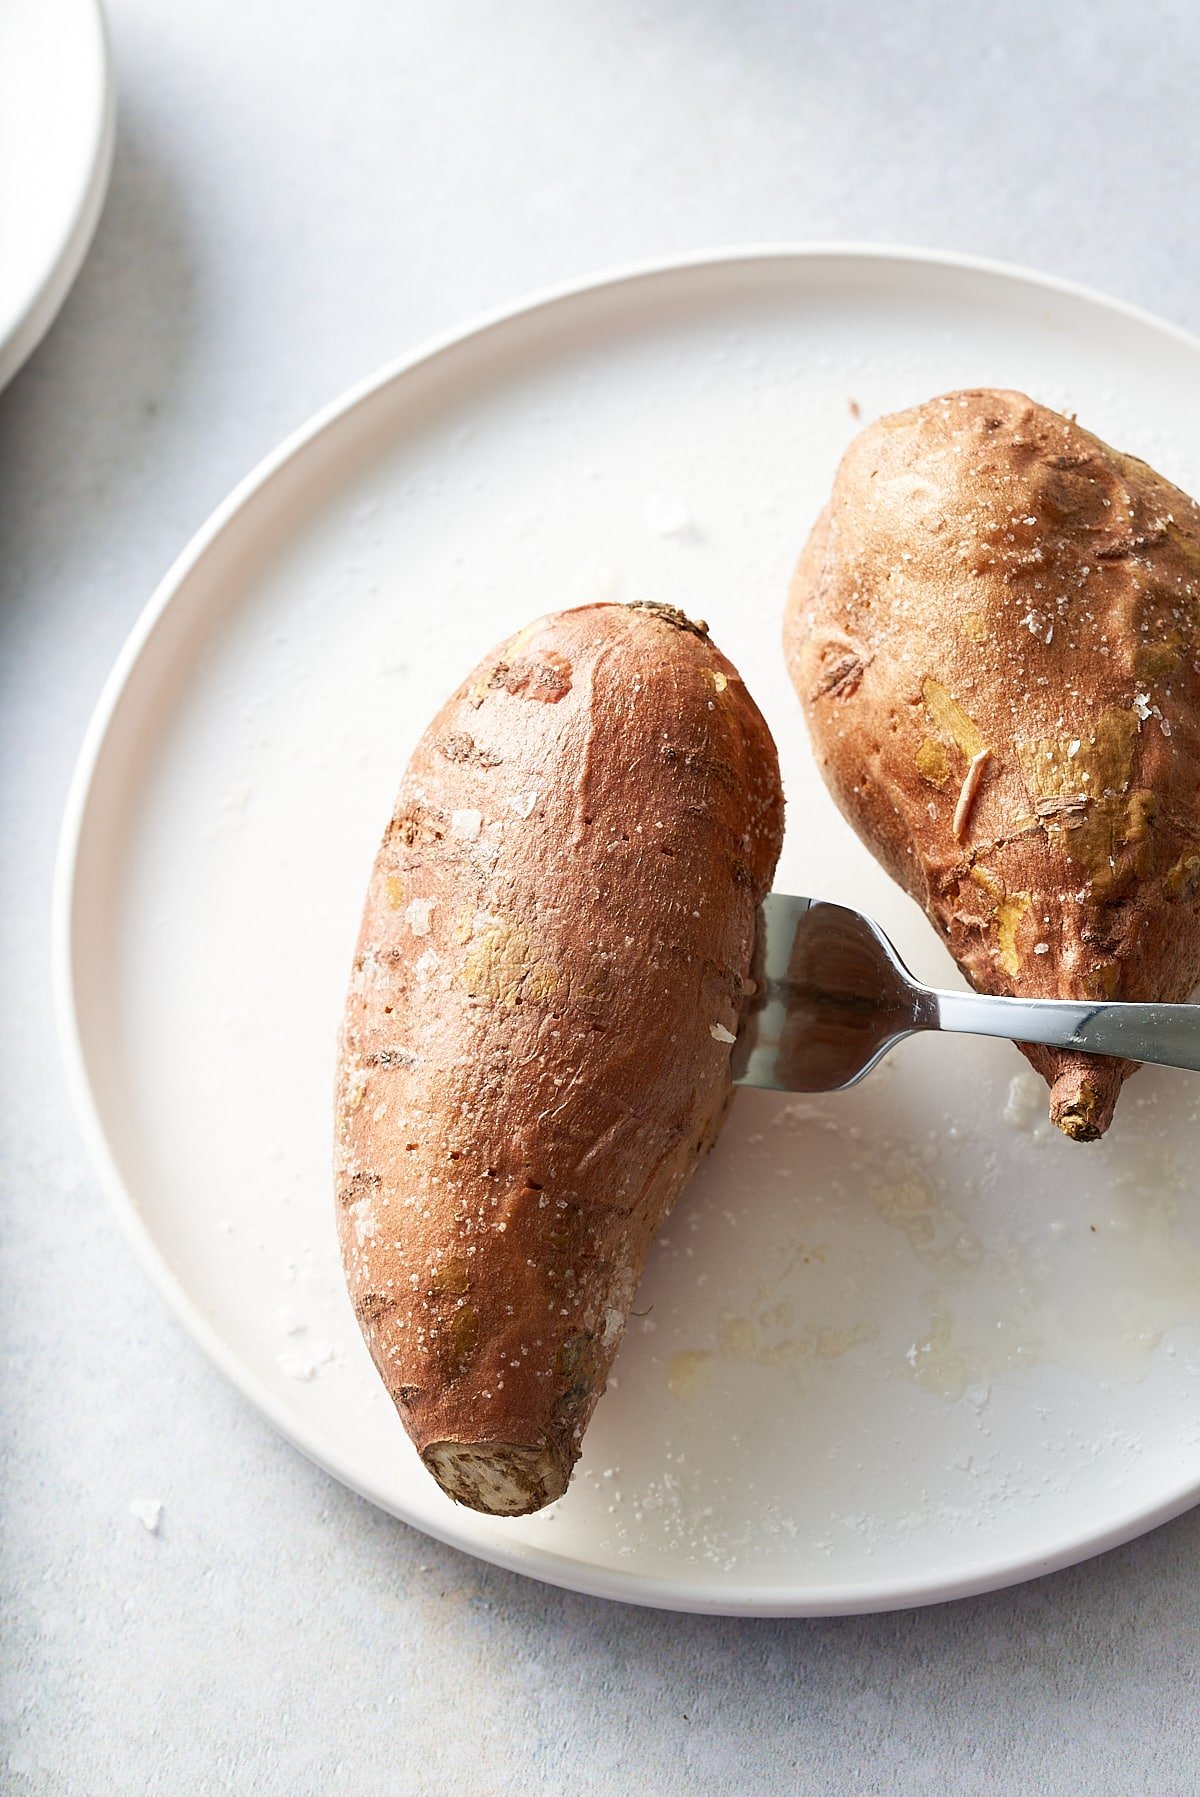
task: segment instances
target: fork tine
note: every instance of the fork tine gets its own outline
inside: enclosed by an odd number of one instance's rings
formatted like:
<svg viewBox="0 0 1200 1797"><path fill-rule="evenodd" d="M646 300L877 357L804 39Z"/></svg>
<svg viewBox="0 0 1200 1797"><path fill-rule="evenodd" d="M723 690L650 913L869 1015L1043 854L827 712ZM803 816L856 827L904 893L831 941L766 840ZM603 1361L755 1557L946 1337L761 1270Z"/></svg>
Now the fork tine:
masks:
<svg viewBox="0 0 1200 1797"><path fill-rule="evenodd" d="M762 907L764 977L734 1052L734 1078L740 1084L786 1091L828 1091L842 1089L862 1078L893 1045L915 1030L936 1025L936 1007L912 981L887 940L868 918L846 907L812 899L772 893Z"/></svg>

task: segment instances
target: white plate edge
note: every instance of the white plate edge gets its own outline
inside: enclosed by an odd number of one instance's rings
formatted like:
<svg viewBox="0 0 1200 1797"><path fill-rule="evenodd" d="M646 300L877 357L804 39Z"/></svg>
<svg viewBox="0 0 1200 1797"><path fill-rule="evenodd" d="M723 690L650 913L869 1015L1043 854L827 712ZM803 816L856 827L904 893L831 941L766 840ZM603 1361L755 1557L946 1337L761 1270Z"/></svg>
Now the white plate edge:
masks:
<svg viewBox="0 0 1200 1797"><path fill-rule="evenodd" d="M9 384L49 332L75 282L95 236L109 188L115 152L117 107L115 77L109 29L101 0L92 0L101 66L102 92L100 127L89 178L83 186L73 214L64 229L59 250L17 324L0 345L0 391Z"/></svg>

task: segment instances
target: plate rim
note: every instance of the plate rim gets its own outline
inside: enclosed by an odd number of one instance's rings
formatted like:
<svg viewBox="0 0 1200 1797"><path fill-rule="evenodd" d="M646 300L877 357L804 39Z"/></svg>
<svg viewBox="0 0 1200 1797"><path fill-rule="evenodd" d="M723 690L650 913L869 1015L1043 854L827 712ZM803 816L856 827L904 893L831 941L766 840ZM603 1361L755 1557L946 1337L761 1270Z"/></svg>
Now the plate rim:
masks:
<svg viewBox="0 0 1200 1797"><path fill-rule="evenodd" d="M94 31L101 90L98 128L92 148L90 166L77 195L73 209L65 219L56 250L29 293L23 308L0 343L0 391L13 380L50 330L71 291L93 241L108 193L115 154L117 103L111 36L102 0L84 0Z"/></svg>
<svg viewBox="0 0 1200 1797"><path fill-rule="evenodd" d="M69 1096L88 1157L128 1243L176 1320L238 1392L292 1445L341 1484L405 1524L489 1564L585 1595L682 1613L782 1618L884 1613L990 1593L1057 1571L1140 1537L1200 1502L1200 1471L1119 1521L1077 1535L1055 1552L1005 1556L962 1574L931 1580L927 1574L880 1582L864 1580L816 1592L781 1585L778 1594L732 1581L717 1593L680 1579L598 1566L541 1546L491 1539L483 1543L458 1524L457 1512L416 1518L342 1465L312 1430L281 1411L272 1393L244 1364L173 1273L144 1222L112 1154L88 1073L76 1002L74 940L79 852L94 781L109 731L127 686L159 622L191 573L237 515L311 442L386 387L446 353L538 311L659 277L698 274L737 264L867 262L985 275L1080 302L1148 329L1200 357L1200 337L1170 320L1081 283L992 258L961 252L855 239L734 245L639 261L548 286L428 337L354 383L292 430L233 487L171 563L133 624L106 678L87 724L70 780L58 841L51 899L51 968L54 1017Z"/></svg>

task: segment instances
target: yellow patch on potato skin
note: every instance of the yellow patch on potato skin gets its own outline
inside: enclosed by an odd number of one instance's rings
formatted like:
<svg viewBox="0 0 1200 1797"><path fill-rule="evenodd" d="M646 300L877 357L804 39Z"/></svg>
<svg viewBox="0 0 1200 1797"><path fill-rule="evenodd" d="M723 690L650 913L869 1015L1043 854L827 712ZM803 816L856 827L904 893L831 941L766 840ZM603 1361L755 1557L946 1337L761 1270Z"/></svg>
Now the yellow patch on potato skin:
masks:
<svg viewBox="0 0 1200 1797"><path fill-rule="evenodd" d="M922 743L915 756L915 764L920 777L933 786L938 787L945 785L950 775L949 760L944 745L927 737Z"/></svg>
<svg viewBox="0 0 1200 1797"><path fill-rule="evenodd" d="M977 612L968 612L961 618L960 627L962 635L970 641L978 643L987 640L990 633L987 622L983 615Z"/></svg>
<svg viewBox="0 0 1200 1797"><path fill-rule="evenodd" d="M1129 794L1125 808L1124 825L1124 842L1133 848L1134 871L1139 879L1147 879L1154 871L1154 855L1153 824L1158 811L1158 796L1147 788L1136 788Z"/></svg>
<svg viewBox="0 0 1200 1797"><path fill-rule="evenodd" d="M487 925L480 939L465 957L459 976L459 983L467 995L511 1009L522 1003L538 1003L552 997L559 987L559 974L551 964L537 957L531 932L521 924L511 920L495 919Z"/></svg>
<svg viewBox="0 0 1200 1797"><path fill-rule="evenodd" d="M1107 792L1118 793L1128 790L1140 721L1135 710L1112 707L1099 714L1092 737L1036 740L1018 747L1025 782L1034 799L1053 796L1081 795L1097 801Z"/></svg>
<svg viewBox="0 0 1200 1797"><path fill-rule="evenodd" d="M450 1259L435 1268L431 1277L430 1288L434 1293L460 1295L468 1291L470 1283L469 1270L465 1261L458 1259Z"/></svg>
<svg viewBox="0 0 1200 1797"><path fill-rule="evenodd" d="M399 875L389 874L385 881L385 893L387 902L390 909L395 910L399 909L405 901L405 889L403 880Z"/></svg>
<svg viewBox="0 0 1200 1797"><path fill-rule="evenodd" d="M1157 809L1156 796L1147 789L1131 787L1140 720L1135 710L1110 707L1099 715L1092 736L1068 739L1042 739L1019 746L1018 752L1025 784L1035 802L1053 799L1073 800L1079 808L1051 819L1070 858L1088 874L1094 896L1104 900L1118 895L1133 878L1146 878L1153 870L1153 822Z"/></svg>
<svg viewBox="0 0 1200 1797"><path fill-rule="evenodd" d="M1142 643L1137 649L1134 656L1134 671L1140 679L1151 681L1177 671L1181 661L1179 633L1172 633L1171 637L1157 643Z"/></svg>
<svg viewBox="0 0 1200 1797"><path fill-rule="evenodd" d="M971 868L970 879L998 905L1005 897L1004 884L1000 879L981 866L977 865Z"/></svg>
<svg viewBox="0 0 1200 1797"><path fill-rule="evenodd" d="M1165 889L1172 899L1190 898L1200 884L1200 854L1182 855L1167 872L1164 878Z"/></svg>
<svg viewBox="0 0 1200 1797"><path fill-rule="evenodd" d="M1028 893L1020 892L1008 895L997 906L994 918L1000 963L1007 973L1014 977L1019 974L1021 966L1020 957L1016 941L1017 932L1031 901Z"/></svg>
<svg viewBox="0 0 1200 1797"><path fill-rule="evenodd" d="M1099 1001L1110 1001L1117 997L1120 980L1120 965L1114 961L1109 959L1098 963L1087 970L1083 977L1082 983L1087 997Z"/></svg>
<svg viewBox="0 0 1200 1797"><path fill-rule="evenodd" d="M454 1372L464 1370L473 1357L478 1347L480 1335L478 1314L472 1306L464 1303L455 1313L448 1330L450 1355Z"/></svg>
<svg viewBox="0 0 1200 1797"><path fill-rule="evenodd" d="M1031 895L1024 891L1009 893L1002 879L977 864L971 868L969 877L991 902L992 907L991 922L996 934L998 959L1005 972L1015 978L1021 971L1020 954L1017 945L1017 933L1023 919L1031 904Z"/></svg>
<svg viewBox="0 0 1200 1797"><path fill-rule="evenodd" d="M945 686L930 676L923 682L922 695L931 726L938 735L952 740L969 762L989 746L975 722L953 697Z"/></svg>

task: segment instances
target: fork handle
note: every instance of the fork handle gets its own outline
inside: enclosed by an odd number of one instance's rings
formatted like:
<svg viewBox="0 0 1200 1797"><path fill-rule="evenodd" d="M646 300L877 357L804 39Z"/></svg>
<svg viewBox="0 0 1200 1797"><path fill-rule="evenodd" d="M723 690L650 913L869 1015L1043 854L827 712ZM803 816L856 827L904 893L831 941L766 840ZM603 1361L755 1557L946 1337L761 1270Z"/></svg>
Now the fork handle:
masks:
<svg viewBox="0 0 1200 1797"><path fill-rule="evenodd" d="M925 1026L947 1031L991 1036L1143 1062L1148 1062L1200 1071L1200 1004L1083 1003L1067 1000L1030 1000L937 990L929 994L936 1002L936 1021Z"/></svg>

